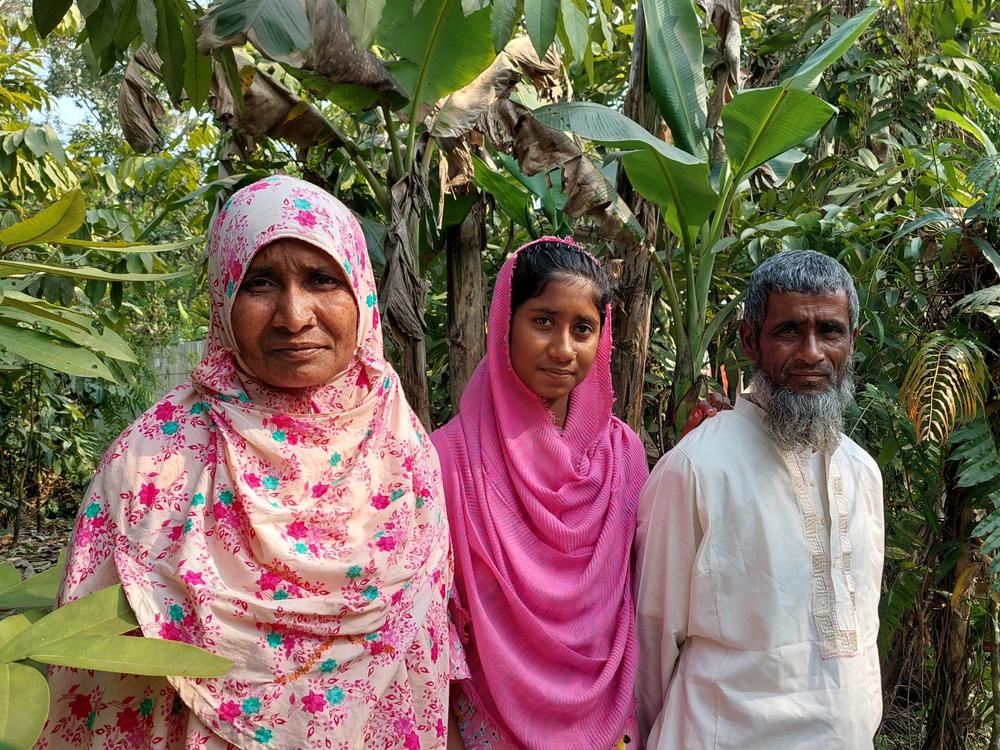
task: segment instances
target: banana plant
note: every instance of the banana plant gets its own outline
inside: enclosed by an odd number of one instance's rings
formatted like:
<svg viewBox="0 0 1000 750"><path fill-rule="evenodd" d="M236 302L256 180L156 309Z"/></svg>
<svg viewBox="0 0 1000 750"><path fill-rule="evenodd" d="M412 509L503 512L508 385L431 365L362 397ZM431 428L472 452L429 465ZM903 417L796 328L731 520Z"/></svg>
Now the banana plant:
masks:
<svg viewBox="0 0 1000 750"><path fill-rule="evenodd" d="M50 700L44 665L54 665L81 669L156 676L214 677L224 675L231 666L231 661L186 643L125 634L136 629L138 624L120 585L105 588L53 609L64 562L62 556L59 564L22 582L16 567L8 563L0 565L0 610L21 610L0 620L0 747L27 750L33 747L48 716Z"/></svg>
<svg viewBox="0 0 1000 750"><path fill-rule="evenodd" d="M157 245L73 239L69 237L83 225L85 214L84 200L80 189L74 189L37 214L0 231L0 364L16 368L25 363L32 363L72 375L116 381L116 377L106 360L128 363L136 361L128 344L110 328L100 326L89 310L76 310L41 299L25 292L36 279L46 276L64 277L76 280L104 282L132 282L165 280L185 275L187 271L168 273L113 273L89 266L80 267L54 263L41 263L13 257L16 251L31 247L59 245L76 248L129 253L153 253L176 249L196 242L198 238L176 243Z"/></svg>
<svg viewBox="0 0 1000 750"><path fill-rule="evenodd" d="M678 434L703 379L701 375L709 345L736 310L741 298L733 294L717 311L708 309L716 259L739 240L728 233L732 207L737 196L749 187L749 177L766 163L774 174L787 175L790 165L805 156L794 148L817 134L837 109L812 94L825 70L849 49L874 19L878 6L872 5L845 22L805 59L798 69L775 86L737 91L721 109L721 142L713 143L715 132L708 124L708 98L703 65L704 47L693 0L648 0L644 4L649 80L660 113L670 130L673 144L662 141L616 110L592 102L550 104L534 111L535 118L547 126L572 132L584 139L613 148L634 187L645 199L659 206L666 227L676 239L676 248L666 253L665 260L653 255L669 312L676 360L669 415Z"/></svg>

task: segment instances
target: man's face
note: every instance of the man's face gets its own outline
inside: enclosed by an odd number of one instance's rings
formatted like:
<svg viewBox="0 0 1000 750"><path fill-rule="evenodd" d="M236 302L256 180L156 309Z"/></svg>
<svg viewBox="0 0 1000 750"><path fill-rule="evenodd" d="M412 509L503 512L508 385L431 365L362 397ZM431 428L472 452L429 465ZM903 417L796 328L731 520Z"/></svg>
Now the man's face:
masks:
<svg viewBox="0 0 1000 750"><path fill-rule="evenodd" d="M847 293L839 289L836 293L807 294L796 292L776 292L769 295L765 319L756 339L746 322L740 329L745 355L762 370L775 388L786 388L796 394L823 393L842 382L845 366L852 354L856 330L851 329Z"/></svg>

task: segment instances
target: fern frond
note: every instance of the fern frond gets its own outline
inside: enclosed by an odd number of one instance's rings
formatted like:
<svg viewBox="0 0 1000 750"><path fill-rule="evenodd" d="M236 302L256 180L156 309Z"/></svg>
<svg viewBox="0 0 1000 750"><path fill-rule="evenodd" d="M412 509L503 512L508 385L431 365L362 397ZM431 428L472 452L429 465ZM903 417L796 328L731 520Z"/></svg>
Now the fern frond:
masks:
<svg viewBox="0 0 1000 750"><path fill-rule="evenodd" d="M1000 322L1000 285L994 285L968 294L955 303L954 307L958 312L979 313L986 314L995 321Z"/></svg>
<svg viewBox="0 0 1000 750"><path fill-rule="evenodd" d="M987 372L982 353L974 342L964 339L958 339L938 332L931 335L918 352L910 366L900 390L900 402L908 418L914 425L918 440L928 440L943 444L956 427L974 419L978 412L984 396Z"/></svg>

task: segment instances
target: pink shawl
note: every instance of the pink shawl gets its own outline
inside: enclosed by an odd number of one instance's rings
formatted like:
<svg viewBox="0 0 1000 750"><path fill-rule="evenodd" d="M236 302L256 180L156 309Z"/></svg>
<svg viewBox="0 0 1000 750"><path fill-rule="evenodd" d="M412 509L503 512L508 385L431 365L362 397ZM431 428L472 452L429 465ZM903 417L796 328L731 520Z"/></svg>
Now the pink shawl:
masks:
<svg viewBox="0 0 1000 750"><path fill-rule="evenodd" d="M465 644L471 679L461 684L469 697L510 740L523 747L551 750L611 747L634 712L634 683L638 658L631 589L630 557L640 490L648 474L643 447L637 436L612 414L610 308L607 313L595 361L587 378L572 392L565 429L558 430L545 403L525 386L512 370L508 342L511 314L511 281L516 261L527 245L506 262L499 273L490 311L487 353L464 391L458 415L431 436L441 459L455 561L455 583L450 609Z"/></svg>
<svg viewBox="0 0 1000 750"><path fill-rule="evenodd" d="M448 677L446 591L450 584L448 537L436 457L383 354L374 280L359 223L340 202L308 183L288 177L270 177L237 192L217 217L210 236L211 325L207 351L189 383L175 389L133 424L109 450L90 489L76 534L62 599L71 599L95 567L111 556L145 636L188 641L235 660L229 675L215 679L169 678L183 702L214 732L240 748L444 748ZM356 358L335 380L306 392L279 392L256 380L240 366L230 325L231 305L253 255L271 240L298 237L331 255L347 272L359 311Z"/></svg>

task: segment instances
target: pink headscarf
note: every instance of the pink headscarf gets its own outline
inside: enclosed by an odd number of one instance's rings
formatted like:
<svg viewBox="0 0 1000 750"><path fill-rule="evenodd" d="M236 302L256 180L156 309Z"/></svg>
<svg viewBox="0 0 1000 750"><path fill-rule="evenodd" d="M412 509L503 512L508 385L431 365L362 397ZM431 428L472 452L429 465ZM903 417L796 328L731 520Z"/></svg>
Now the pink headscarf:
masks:
<svg viewBox="0 0 1000 750"><path fill-rule="evenodd" d="M521 248L500 270L491 306L487 352L463 394L459 414L431 437L441 459L456 567L451 613L465 641L471 681L461 683L469 697L510 740L523 747L551 750L611 747L634 712L634 683L638 657L631 589L630 559L639 493L648 474L643 448L637 436L612 414L610 305L591 372L572 392L565 428L558 430L544 401L523 384L512 369L508 342L511 318L511 284L515 265L522 253L531 252L533 243Z"/></svg>
<svg viewBox="0 0 1000 750"><path fill-rule="evenodd" d="M70 599L98 562L111 555L144 635L191 642L234 660L230 674L218 679L169 678L184 703L217 734L241 748L371 747L408 749L443 747L448 675L446 591L450 583L450 564L438 462L383 353L374 280L359 224L343 204L305 181L273 176L237 192L215 220L210 239L211 324L207 351L189 383L174 390L133 424L110 449L92 485L78 526L63 596ZM242 278L256 252L277 238L299 238L322 250L343 267L360 313L354 361L327 384L299 392L281 392L256 379L240 365L229 318Z"/></svg>

